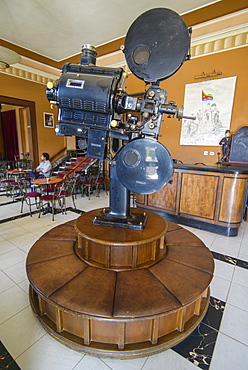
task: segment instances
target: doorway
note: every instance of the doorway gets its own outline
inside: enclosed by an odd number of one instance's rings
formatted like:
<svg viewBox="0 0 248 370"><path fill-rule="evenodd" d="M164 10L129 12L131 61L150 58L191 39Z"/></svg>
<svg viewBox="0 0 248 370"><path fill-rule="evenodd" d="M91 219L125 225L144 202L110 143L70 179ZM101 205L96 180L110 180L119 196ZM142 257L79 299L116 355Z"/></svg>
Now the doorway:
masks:
<svg viewBox="0 0 248 370"><path fill-rule="evenodd" d="M26 146L29 150L29 157L34 163L38 163L38 149L37 128L36 119L35 104L34 102L25 100L8 97L0 95L0 104L5 104L15 107L22 108L22 113L20 116L20 120L24 119L26 122L26 139L22 136L25 130L20 124L20 130L17 130L18 138L19 143L23 143L25 140L27 141ZM21 129L24 130L22 133Z"/></svg>

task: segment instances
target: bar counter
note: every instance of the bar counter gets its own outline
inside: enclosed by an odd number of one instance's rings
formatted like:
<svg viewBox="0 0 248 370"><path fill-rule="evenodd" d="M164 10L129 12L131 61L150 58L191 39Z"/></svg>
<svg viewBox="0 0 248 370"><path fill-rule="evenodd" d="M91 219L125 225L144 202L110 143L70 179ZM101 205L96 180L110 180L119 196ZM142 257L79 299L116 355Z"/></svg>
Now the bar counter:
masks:
<svg viewBox="0 0 248 370"><path fill-rule="evenodd" d="M161 215L166 219L173 222L194 227L227 236L237 236L239 228L241 224L246 204L247 194L248 165L229 164L204 165L202 164L195 165L179 164L174 164L174 171L171 183L169 183L160 190L152 194L145 195L139 194L136 195L136 205L140 208L152 210Z"/></svg>

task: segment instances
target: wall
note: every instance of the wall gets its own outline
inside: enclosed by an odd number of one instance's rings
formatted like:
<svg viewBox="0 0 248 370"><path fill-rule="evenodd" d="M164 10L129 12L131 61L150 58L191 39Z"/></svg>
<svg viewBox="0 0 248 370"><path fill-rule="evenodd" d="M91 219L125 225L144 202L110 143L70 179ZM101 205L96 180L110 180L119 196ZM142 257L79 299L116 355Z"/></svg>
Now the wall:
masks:
<svg viewBox="0 0 248 370"><path fill-rule="evenodd" d="M38 143L39 159L42 152L48 152L52 158L67 145L64 137L56 136L53 128L45 128L43 121L43 112L54 113L55 126L57 122L57 109L51 110L50 105L46 97L46 87L45 85L26 80L2 73L0 73L0 95L31 101L35 102L36 110L37 133L38 139Z"/></svg>
<svg viewBox="0 0 248 370"><path fill-rule="evenodd" d="M216 78L224 78L233 76L237 76L236 87L234 99L230 131L234 133L243 126L248 125L247 119L248 115L247 93L248 89L247 68L248 47L243 47L193 59L184 63L180 70L174 75L161 83L161 88L166 89L168 94L168 98L167 102L171 100L176 102L178 107L184 104L184 94L185 84L200 82L204 80L195 79L194 77L202 74L203 70L207 74L215 70L223 74ZM174 119L168 119L165 115L160 134L163 135L159 140L165 145L170 152L173 158L181 160L185 163L205 162L209 164L217 162L218 158L216 153L221 152L221 147L217 146L190 146L180 145L181 121ZM129 75L127 82L127 90L129 94L144 92L144 83L133 75ZM203 156L204 150L215 152L215 156Z"/></svg>
<svg viewBox="0 0 248 370"><path fill-rule="evenodd" d="M232 50L195 58L190 61L185 62L179 71L173 76L161 83L161 87L167 90L168 94L168 100L176 101L178 107L183 105L185 84L193 83L203 81L193 78L203 72L210 73L214 70L223 72L218 78L223 78L233 76L237 76L236 90L235 93L231 126L231 133L236 132L239 128L248 124L247 119L248 115L247 94L248 89L247 68L247 61L248 47L243 47ZM34 101L36 105L36 111L39 158L43 151L49 152L52 157L66 146L66 138L57 136L52 128L44 128L43 119L43 112L47 112L54 113L55 125L57 121L57 109L51 110L45 94L46 85L0 73L0 95L27 100ZM161 131L161 136L160 141L168 148L173 158L179 159L186 163L193 163L197 162L214 163L218 160L217 153L221 151L221 147L217 146L212 147L194 146L183 146L179 144L180 140L181 122L174 119L169 119L164 116L164 120ZM127 81L127 89L128 93L140 93L144 91L144 82L129 74ZM204 150L212 151L216 154L213 156L203 156Z"/></svg>

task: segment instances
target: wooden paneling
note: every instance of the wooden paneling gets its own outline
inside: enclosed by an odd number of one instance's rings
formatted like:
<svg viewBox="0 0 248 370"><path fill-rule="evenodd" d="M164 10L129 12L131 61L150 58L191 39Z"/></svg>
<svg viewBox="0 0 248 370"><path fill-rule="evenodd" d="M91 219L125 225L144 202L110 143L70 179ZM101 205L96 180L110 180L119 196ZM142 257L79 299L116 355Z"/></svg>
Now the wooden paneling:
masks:
<svg viewBox="0 0 248 370"><path fill-rule="evenodd" d="M171 220L181 223L189 224L186 219L196 220L196 226L206 230L218 232L224 235L231 236L237 235L238 229L242 221L244 204L245 200L248 175L246 168L233 168L231 172L228 167L226 171L221 167L215 166L200 168L193 165L179 167L174 168L173 183L167 185L155 193L143 196L142 202L139 202L140 198L136 198L137 207L151 209L166 213L171 216Z"/></svg>
<svg viewBox="0 0 248 370"><path fill-rule="evenodd" d="M197 174L198 173L182 173L182 179L180 205L179 212L210 219L214 219L214 213L216 201L216 197L218 184L218 176Z"/></svg>
<svg viewBox="0 0 248 370"><path fill-rule="evenodd" d="M142 204L144 204L145 200L145 196L142 194L136 194L136 202Z"/></svg>
<svg viewBox="0 0 248 370"><path fill-rule="evenodd" d="M240 219L243 206L246 189L246 185L247 179L243 178L237 179L239 178L231 178L225 177L223 183L223 189L220 210L219 221L236 223L240 222Z"/></svg>
<svg viewBox="0 0 248 370"><path fill-rule="evenodd" d="M174 173L173 176L171 185L170 183L169 183L158 192L149 195L148 201L148 205L156 207L165 209L166 210L176 211L177 187L178 189L178 173Z"/></svg>
<svg viewBox="0 0 248 370"><path fill-rule="evenodd" d="M164 241L164 237L167 228L167 224L165 220L159 216L153 213L148 211L148 220L145 228L142 233L138 230L131 230L128 228L124 228L121 233L119 229L110 227L105 225L99 225L95 226L91 221L99 212L99 210L93 210L79 217L77 221L78 238L78 242L75 250L78 256L92 265L118 270L142 267L153 264L156 259L161 259L166 252ZM104 235L106 243L101 243L100 234ZM131 213L139 213L135 207Z"/></svg>
<svg viewBox="0 0 248 370"><path fill-rule="evenodd" d="M138 357L159 352L175 345L191 333L204 317L209 301L209 286L213 275L214 265L211 253L197 237L179 226L167 229L169 247L163 248L163 256L158 249L164 239L164 227L168 225L162 217L148 211L147 229L141 231L117 229L120 239L125 233L127 242L126 249L115 238L110 244L98 239L98 247L109 251L108 268L92 266L76 254L76 245L81 245L80 251L84 250L83 234L80 243L76 240L79 230L79 226L86 222L84 229L88 231L93 227L91 213L86 220L80 216L76 222L77 232L73 227L74 223L67 223L54 228L41 237L30 250L27 260L27 273L30 283L30 297L32 308L42 324L51 335L71 348L96 355L108 355L121 358ZM111 251L115 248L119 248L118 254L123 254L124 263L118 258L120 265L126 264L128 249L137 249L133 254L138 262L133 263L133 268L126 270L110 271L111 259ZM182 238L185 252L178 261L178 249L183 250L177 242ZM139 268L138 263L147 263L151 258L155 260L152 265ZM113 228L97 225L98 237L102 228L110 232ZM99 259L104 258L104 254L100 253ZM65 274L69 279L64 282ZM157 229L160 220L162 225ZM191 253L192 248L198 251ZM89 242L89 256L91 247Z"/></svg>

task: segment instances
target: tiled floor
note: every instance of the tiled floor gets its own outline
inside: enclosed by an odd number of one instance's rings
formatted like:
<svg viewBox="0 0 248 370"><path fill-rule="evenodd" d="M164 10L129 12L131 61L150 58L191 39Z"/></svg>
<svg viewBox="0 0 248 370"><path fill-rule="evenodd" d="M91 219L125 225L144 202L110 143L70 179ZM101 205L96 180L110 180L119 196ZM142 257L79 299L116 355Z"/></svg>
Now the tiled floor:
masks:
<svg viewBox="0 0 248 370"><path fill-rule="evenodd" d="M211 302L208 312L200 325L189 337L172 349L148 357L129 360L120 360L94 357L76 352L64 346L51 337L42 327L32 312L28 297L28 284L25 267L25 259L30 248L38 238L51 228L67 221L77 218L78 214L72 210L67 212L67 215L57 214L53 223L50 214L44 215L39 219L37 213L30 217L28 213L23 217L19 218L13 217L20 215L20 202L11 203L9 199L0 194L0 342L0 369L45 370L49 369L56 370L108 370L193 370L198 368L213 370L248 370L248 223L243 222L237 237L230 238L191 228L187 228L201 238L213 253L215 264L215 271L213 280L211 284ZM99 199L93 194L90 200L86 197L77 196L76 202L77 208L83 211L108 206L108 197L102 191ZM27 208L23 212L29 212Z"/></svg>

